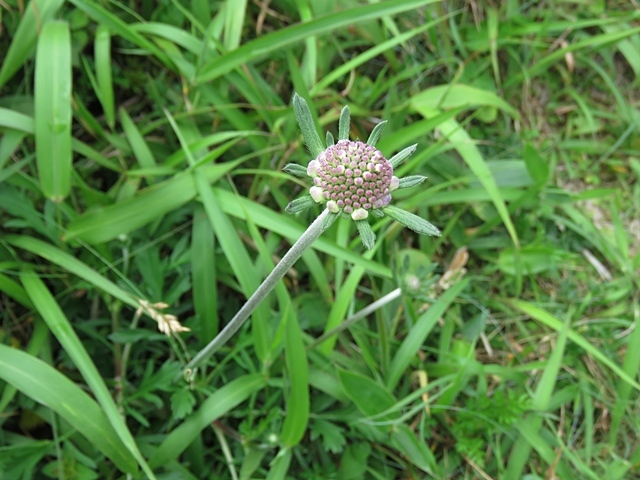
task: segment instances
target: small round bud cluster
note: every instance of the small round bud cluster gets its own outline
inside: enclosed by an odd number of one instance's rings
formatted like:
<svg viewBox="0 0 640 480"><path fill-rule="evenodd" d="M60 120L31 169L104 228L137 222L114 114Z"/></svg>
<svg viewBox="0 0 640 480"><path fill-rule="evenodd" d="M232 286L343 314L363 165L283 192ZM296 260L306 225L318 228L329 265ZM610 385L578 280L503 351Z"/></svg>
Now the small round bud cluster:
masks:
<svg viewBox="0 0 640 480"><path fill-rule="evenodd" d="M327 208L334 213L342 211L351 215L354 220L362 220L367 218L369 210L388 206L391 200L390 192L398 188L399 182L398 178L393 175L393 168L390 162L376 148L359 141L341 140L335 145L329 147L314 160L309 163L307 170L308 175L313 178L314 186L310 188L310 194L317 203L327 203Z"/></svg>

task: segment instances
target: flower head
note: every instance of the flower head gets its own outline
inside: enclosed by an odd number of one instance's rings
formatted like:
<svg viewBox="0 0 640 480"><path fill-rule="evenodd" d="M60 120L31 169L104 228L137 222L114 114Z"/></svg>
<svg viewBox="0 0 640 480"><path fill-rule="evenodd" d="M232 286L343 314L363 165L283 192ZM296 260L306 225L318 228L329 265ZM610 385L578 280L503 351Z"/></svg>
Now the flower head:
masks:
<svg viewBox="0 0 640 480"><path fill-rule="evenodd" d="M344 107L340 115L339 128L339 141L335 143L331 134L327 133L327 147L325 148L315 128L309 107L303 98L295 94L293 104L297 119L310 152L314 157L306 168L291 163L285 167L285 171L300 176L309 176L313 182L308 195L293 201L287 207L287 212L294 213L307 209L314 204L324 204L331 213L327 227L341 214L354 220L366 248L371 249L375 241L375 236L367 220L369 213L379 217L388 216L419 233L427 235L440 235L439 230L428 222L413 214L391 205L391 192L399 188L404 188L419 185L427 178L422 176L412 176L401 179L394 176L394 168L415 151L415 145L407 148L388 160L375 146L386 123L382 122L375 127L366 143L349 140L350 114L348 106Z"/></svg>
<svg viewBox="0 0 640 480"><path fill-rule="evenodd" d="M336 145L330 146L315 159L311 161L307 169L307 173L313 180L314 185L310 190L312 198L318 203L327 203L327 208L334 213L343 212L349 214L356 220L366 219L370 210L387 206L391 200L391 191L395 183L396 189L398 184L397 178L393 176L393 168L388 160L374 147L359 141L340 140Z"/></svg>

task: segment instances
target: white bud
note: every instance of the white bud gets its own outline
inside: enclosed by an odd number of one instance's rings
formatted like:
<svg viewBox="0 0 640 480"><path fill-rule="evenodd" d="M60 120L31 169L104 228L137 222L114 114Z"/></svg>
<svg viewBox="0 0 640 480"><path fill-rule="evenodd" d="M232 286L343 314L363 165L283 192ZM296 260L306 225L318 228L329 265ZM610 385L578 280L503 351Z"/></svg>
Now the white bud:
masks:
<svg viewBox="0 0 640 480"><path fill-rule="evenodd" d="M327 208L330 212L334 213L338 213L340 210L340 209L336 201L331 200L327 202Z"/></svg>
<svg viewBox="0 0 640 480"><path fill-rule="evenodd" d="M308 164L307 171L307 175L313 178L317 177L318 173L317 172L320 165L320 164L317 160L313 160Z"/></svg>
<svg viewBox="0 0 640 480"><path fill-rule="evenodd" d="M358 220L363 220L367 218L368 216L368 211L362 208L356 208L351 214L352 219L357 221Z"/></svg>
<svg viewBox="0 0 640 480"><path fill-rule="evenodd" d="M398 177L394 176L392 176L389 188L390 191L392 191L396 190L399 186L399 181Z"/></svg>
<svg viewBox="0 0 640 480"><path fill-rule="evenodd" d="M314 186L310 188L309 192L311 196L316 203L324 203L325 201L324 193L322 188L320 187Z"/></svg>

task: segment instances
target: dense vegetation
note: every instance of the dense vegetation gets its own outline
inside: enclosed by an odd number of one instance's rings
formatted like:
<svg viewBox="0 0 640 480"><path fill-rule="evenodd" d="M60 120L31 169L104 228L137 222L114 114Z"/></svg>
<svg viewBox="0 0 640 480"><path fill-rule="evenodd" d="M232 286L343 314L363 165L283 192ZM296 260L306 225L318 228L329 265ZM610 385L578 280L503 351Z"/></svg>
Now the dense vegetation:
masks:
<svg viewBox="0 0 640 480"><path fill-rule="evenodd" d="M0 478L327 479L640 479L639 371L640 171L639 150L640 9L633 1L496 2L413 0L159 0L2 0L0 12ZM364 250L352 220L340 219L318 239L237 334L196 369L182 370L230 319L321 210L287 215L284 207L307 191L311 182L282 172L289 161L306 166L310 160L290 102L295 91L308 100L318 131L337 133L341 108L351 106L351 137L365 139L380 121L389 120L377 147L388 157L417 142L417 151L398 168L398 175L427 175L426 183L394 193L394 203L440 227L442 237L421 237L388 218L370 220L377 238L373 250Z"/></svg>

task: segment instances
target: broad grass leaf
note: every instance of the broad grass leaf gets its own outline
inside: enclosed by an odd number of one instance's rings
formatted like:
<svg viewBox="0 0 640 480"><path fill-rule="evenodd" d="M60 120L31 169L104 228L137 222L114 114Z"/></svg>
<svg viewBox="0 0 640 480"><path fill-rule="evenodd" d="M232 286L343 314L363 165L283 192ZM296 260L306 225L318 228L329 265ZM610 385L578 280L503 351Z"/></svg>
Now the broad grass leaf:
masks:
<svg viewBox="0 0 640 480"><path fill-rule="evenodd" d="M347 396L365 416L372 417L377 415L392 407L397 402L392 394L384 387L373 380L360 374L343 370L339 370L338 375L342 389Z"/></svg>
<svg viewBox="0 0 640 480"><path fill-rule="evenodd" d="M411 97L411 104L418 112L425 108L430 109L446 110L463 107L467 108L480 107L493 107L498 108L508 113L515 118L519 118L519 112L499 96L492 92L472 86L460 84L455 84L451 85L442 85L429 88Z"/></svg>
<svg viewBox="0 0 640 480"><path fill-rule="evenodd" d="M345 480L358 480L364 478L367 468L367 464L372 448L370 443L360 442L361 443L352 444L348 446L341 458L338 478Z"/></svg>
<svg viewBox="0 0 640 480"><path fill-rule="evenodd" d="M36 57L35 86L35 125L36 159L41 187L44 195L55 203L61 203L71 190L72 149L71 135L72 117L71 99L72 91L71 40L69 27L66 22L52 21L44 25L39 39Z"/></svg>
<svg viewBox="0 0 640 480"><path fill-rule="evenodd" d="M558 249L550 246L538 245L525 246L518 250L512 247L502 250L500 253L497 264L498 268L508 275L517 275L520 268L520 274L532 275L556 268L563 255Z"/></svg>
<svg viewBox="0 0 640 480"><path fill-rule="evenodd" d="M399 424L394 429L391 436L391 443L412 463L424 471L432 475L438 469L435 457L425 442L416 437L416 434L405 424Z"/></svg>

